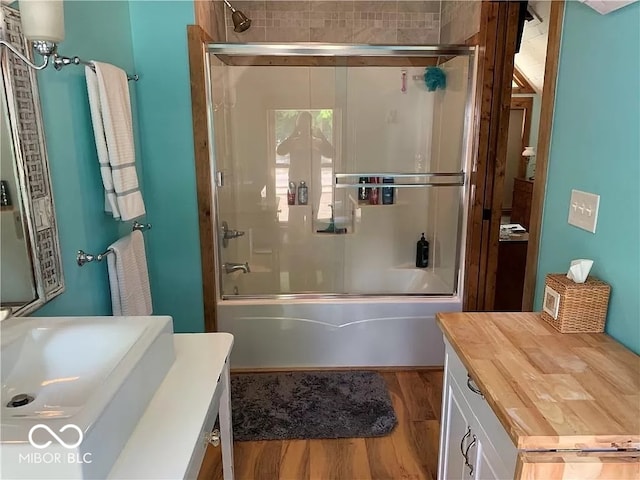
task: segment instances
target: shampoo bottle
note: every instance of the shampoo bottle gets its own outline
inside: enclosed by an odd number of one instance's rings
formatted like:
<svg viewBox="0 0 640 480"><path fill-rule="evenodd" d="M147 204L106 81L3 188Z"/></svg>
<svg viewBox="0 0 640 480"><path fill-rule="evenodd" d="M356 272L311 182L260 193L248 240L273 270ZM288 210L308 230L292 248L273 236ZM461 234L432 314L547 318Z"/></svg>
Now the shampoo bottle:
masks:
<svg viewBox="0 0 640 480"><path fill-rule="evenodd" d="M379 188L375 187L371 187L369 193L369 204L372 205L378 205L379 201ZM369 179L369 183L376 184L380 183L378 177L370 177Z"/></svg>
<svg viewBox="0 0 640 480"><path fill-rule="evenodd" d="M394 203L394 188L389 186L382 186L382 205L389 205ZM383 177L382 182L384 184L394 184L394 178L390 177Z"/></svg>
<svg viewBox="0 0 640 480"><path fill-rule="evenodd" d="M423 232L420 239L417 243L416 256L416 267L421 268L425 268L428 266L429 244L425 238Z"/></svg>
<svg viewBox="0 0 640 480"><path fill-rule="evenodd" d="M296 192L297 188L295 182L291 181L290 181L288 185L287 197L287 201L288 205L295 205L296 203Z"/></svg>
<svg viewBox="0 0 640 480"><path fill-rule="evenodd" d="M359 202L367 202L369 199L369 188L367 187L360 187L358 191L358 198ZM364 184L368 183L368 178L366 177L361 177L360 176L359 181L360 184Z"/></svg>
<svg viewBox="0 0 640 480"><path fill-rule="evenodd" d="M298 204L301 205L307 205L308 201L308 188L305 181L300 181L298 188Z"/></svg>

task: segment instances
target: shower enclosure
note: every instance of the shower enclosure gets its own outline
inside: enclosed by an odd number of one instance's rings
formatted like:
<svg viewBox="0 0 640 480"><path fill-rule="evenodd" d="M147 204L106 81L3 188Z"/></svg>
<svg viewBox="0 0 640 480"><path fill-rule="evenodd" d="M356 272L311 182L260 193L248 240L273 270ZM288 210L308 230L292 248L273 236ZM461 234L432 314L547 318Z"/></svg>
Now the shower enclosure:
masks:
<svg viewBox="0 0 640 480"><path fill-rule="evenodd" d="M475 48L463 46L375 46L304 44L209 44L209 85L217 242L218 326L236 336L233 367L368 365L424 365L442 363L442 348L434 321L434 312L460 310L463 260L475 63ZM432 68L430 75L445 72L446 84L432 92L426 87L425 72ZM417 267L417 242L423 233L429 245Z"/></svg>

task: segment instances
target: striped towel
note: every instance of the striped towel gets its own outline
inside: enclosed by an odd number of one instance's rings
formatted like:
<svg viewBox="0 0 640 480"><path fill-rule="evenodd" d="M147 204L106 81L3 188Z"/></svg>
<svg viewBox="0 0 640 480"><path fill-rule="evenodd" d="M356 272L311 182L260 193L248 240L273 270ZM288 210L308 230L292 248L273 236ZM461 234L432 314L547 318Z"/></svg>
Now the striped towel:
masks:
<svg viewBox="0 0 640 480"><path fill-rule="evenodd" d="M132 125L131 106L126 72L112 65L93 61L95 72L88 66L85 70L89 101L97 151L105 193L105 211L112 214L114 218L126 221L137 218L145 214L145 207L139 187L135 164L135 151Z"/></svg>

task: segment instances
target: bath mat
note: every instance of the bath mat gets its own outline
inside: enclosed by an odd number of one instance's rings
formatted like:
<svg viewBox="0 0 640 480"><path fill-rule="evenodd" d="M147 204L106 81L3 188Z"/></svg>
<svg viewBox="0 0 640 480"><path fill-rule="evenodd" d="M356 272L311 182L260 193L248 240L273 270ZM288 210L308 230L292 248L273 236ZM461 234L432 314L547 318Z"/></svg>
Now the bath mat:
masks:
<svg viewBox="0 0 640 480"><path fill-rule="evenodd" d="M301 372L258 374L236 374L231 376L232 418L234 441L244 441L291 439L345 438L382 436L391 432L397 421L384 379L376 372L356 371L342 372Z"/></svg>

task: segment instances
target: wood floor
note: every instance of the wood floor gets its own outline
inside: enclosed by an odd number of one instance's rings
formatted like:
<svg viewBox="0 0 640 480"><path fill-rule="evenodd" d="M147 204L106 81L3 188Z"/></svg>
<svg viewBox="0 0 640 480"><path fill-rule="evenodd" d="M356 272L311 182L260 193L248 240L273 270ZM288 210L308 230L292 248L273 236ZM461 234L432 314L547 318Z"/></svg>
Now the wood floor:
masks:
<svg viewBox="0 0 640 480"><path fill-rule="evenodd" d="M436 480L437 468L443 370L381 372L388 386L398 421L392 433L385 437L324 440L302 440L234 442L235 479L240 480L396 480L402 479L421 480ZM220 449L209 446L198 479L203 480L222 479L222 471Z"/></svg>

